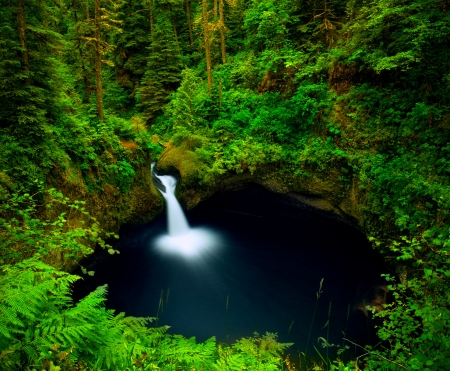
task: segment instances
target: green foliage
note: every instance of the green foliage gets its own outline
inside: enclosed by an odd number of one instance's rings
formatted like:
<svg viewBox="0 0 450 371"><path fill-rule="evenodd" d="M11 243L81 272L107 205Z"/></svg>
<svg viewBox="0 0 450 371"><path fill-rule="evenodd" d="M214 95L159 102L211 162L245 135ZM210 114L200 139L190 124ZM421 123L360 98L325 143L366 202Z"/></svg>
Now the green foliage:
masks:
<svg viewBox="0 0 450 371"><path fill-rule="evenodd" d="M142 369L151 370L161 370L200 369L204 367L215 370L281 370L283 362L281 357L283 352L289 345L277 343L275 334L269 334L242 339L232 346L216 345L214 337L202 343L196 343L195 338L187 339L180 335L166 335L167 327L156 328L146 326L154 319L126 317L122 314L114 316L114 312L104 308L106 286L99 287L75 305L70 296L71 284L80 278L43 264L37 256L12 266L8 265L3 266L0 276L0 363L0 369L9 371L26 369L73 370L79 369L126 370Z"/></svg>
<svg viewBox="0 0 450 371"><path fill-rule="evenodd" d="M18 22L18 2L0 1L0 214L1 262L17 262L38 252L44 260L64 268L70 260L89 254L95 243L103 244L99 224L88 215L81 201L70 201L55 190L42 191L40 182L79 184L84 191L102 193L107 185L117 196L129 193L137 179L137 168L162 153L158 140L180 148L201 184L217 182L228 173L252 172L275 167L295 182L307 182L312 175L339 171L340 193L352 187L362 205L363 227L379 250L396 257L397 271L406 272L401 284L391 284L395 301L377 315L385 321L379 332L387 346L385 350L375 349L354 364L332 363L329 369L357 370L363 363L375 370L400 368L437 370L450 368L443 357L448 351L448 311L450 235L450 63L449 2L432 0L331 1L227 1L224 6L227 61L222 63L217 19L212 0L208 2L214 84L210 93L205 82L201 5L179 0L152 1L155 31L151 34L149 1L102 2L102 32L99 52L102 56L105 120L99 123L95 99L93 1L25 2L26 48L20 42ZM9 369L147 369L276 369L282 367L277 355L284 349L271 334L245 339L231 345L215 345L213 338L203 344L146 327L146 320L113 315L102 308L104 289L99 289L86 303L108 330L105 338L87 318L81 315L77 334L58 333L64 313L78 310L51 281L62 282L61 290L69 287L69 277L34 260L7 267L1 278L23 277L28 286L22 292L45 283L57 294L33 297L34 309L21 309L18 303L0 297L7 313L4 351L0 356ZM54 342L40 340L45 325ZM191 10L191 44L186 10ZM43 218L40 205L52 205ZM74 220L87 223L68 226ZM36 336L27 328L40 329ZM18 289L10 285L3 292Z"/></svg>
<svg viewBox="0 0 450 371"><path fill-rule="evenodd" d="M149 52L148 48L151 42L150 27L148 20L148 14L142 10L141 4L133 1L122 1L119 17L122 22L121 26L123 31L115 36L114 45L116 46L114 52L117 75L117 79L120 85L128 91L130 97L134 98L136 91L143 76L146 70L147 60Z"/></svg>
<svg viewBox="0 0 450 371"><path fill-rule="evenodd" d="M423 277L408 280L406 285L393 282L389 287L395 298L395 302L389 305L381 312L375 313L375 317L383 318L383 325L378 332L380 339L389 345L383 350L374 350L368 361L368 367L377 370L398 370L399 364L403 369L412 370L443 370L450 367L450 362L447 356L450 350L450 312L448 308L448 287L449 281L448 276L434 272L430 269L425 269ZM394 281L389 275L387 280Z"/></svg>
<svg viewBox="0 0 450 371"><path fill-rule="evenodd" d="M404 3L400 3L390 0L368 2L358 10L354 19L350 24L349 28L354 35L351 40L350 46L351 54L350 60L356 60L361 61L378 73L395 69L405 70L410 69L418 65L419 69L424 71L426 64L448 63L448 48L442 46L447 42L449 29L445 7L441 8L437 3L431 0L419 1L408 1ZM428 78L438 71L428 71L424 77ZM410 81L414 84L419 81Z"/></svg>
<svg viewBox="0 0 450 371"><path fill-rule="evenodd" d="M283 367L284 361L280 356L288 347L292 345L287 343L283 344L276 341L277 335L269 332L261 336L255 332L254 337L244 338L239 340L231 346L219 345L218 347L219 359L213 369L230 371L246 369L249 370L262 370L267 371L278 370Z"/></svg>
<svg viewBox="0 0 450 371"><path fill-rule="evenodd" d="M147 343L155 342L166 329L149 329L145 326L150 320L127 318L122 315L113 316L113 311L105 309L104 305L106 290L106 286L102 286L74 305L70 296L71 284L80 278L57 270L40 262L36 257L12 266L3 266L0 278L0 306L1 316L0 325L1 369L6 370L42 368L51 361L66 370L78 367L110 369L120 368L124 370L139 356L139 341L145 339ZM136 343L138 349L133 349Z"/></svg>
<svg viewBox="0 0 450 371"><path fill-rule="evenodd" d="M55 266L64 267L72 260L77 260L92 253L96 244L104 248L111 248L111 246L105 243L102 236L108 237L113 234L101 231L98 222L86 212L84 201L71 201L53 188L33 195L25 194L21 195L15 194L7 195L5 200L0 205L0 235L2 239L0 254L0 262L2 263L21 260L26 257L38 253L48 260L52 261ZM51 213L52 208L67 210L51 218L43 220L39 217L43 212ZM36 199L40 199L43 204L39 205ZM71 222L81 226L70 226Z"/></svg>
<svg viewBox="0 0 450 371"><path fill-rule="evenodd" d="M54 21L54 12L49 4L34 1L28 2L25 7L25 16L27 44L27 65L24 58L18 58L24 51L19 41L17 33L17 11L14 6L9 6L8 2L2 1L0 5L2 9L0 13L0 28L2 36L0 44L0 126L5 132L29 145L41 142L47 130L51 115L56 114L55 101L59 95L55 85L59 80L56 68L58 60L52 56L62 49L61 35L45 25L45 23Z"/></svg>
<svg viewBox="0 0 450 371"><path fill-rule="evenodd" d="M192 128L190 131L196 127L200 127L204 126L205 122L203 115L206 102L209 98L205 85L201 78L193 70L185 69L181 73L182 79L180 86L171 98L170 102L165 109L169 118L169 122L176 133L183 128Z"/></svg>
<svg viewBox="0 0 450 371"><path fill-rule="evenodd" d="M117 164L113 163L105 167L106 172L108 177L116 178L116 182L120 191L124 193L130 193L130 187L134 180L135 172L131 165L125 160L120 160Z"/></svg>
<svg viewBox="0 0 450 371"><path fill-rule="evenodd" d="M280 48L287 39L288 34L287 23L294 21L290 16L289 12L290 0L279 4L274 0L265 0L263 1L254 1L252 5L245 14L245 19L244 24L249 35L246 39L248 47L253 47L257 49L262 47L273 48Z"/></svg>
<svg viewBox="0 0 450 371"><path fill-rule="evenodd" d="M178 87L182 65L181 58L178 52L176 43L172 34L169 22L165 19L155 24L155 30L152 42L150 48L151 52L148 58L147 64L140 88L138 89L136 97L139 102L138 106L142 107L143 116L148 120L153 119L162 109L167 102L168 95Z"/></svg>

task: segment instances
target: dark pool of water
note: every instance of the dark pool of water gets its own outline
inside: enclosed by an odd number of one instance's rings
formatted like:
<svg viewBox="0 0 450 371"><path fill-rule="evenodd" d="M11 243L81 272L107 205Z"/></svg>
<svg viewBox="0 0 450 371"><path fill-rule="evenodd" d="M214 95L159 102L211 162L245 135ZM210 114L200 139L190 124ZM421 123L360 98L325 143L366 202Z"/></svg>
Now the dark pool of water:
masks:
<svg viewBox="0 0 450 371"><path fill-rule="evenodd" d="M319 349L318 337L328 338L329 343L342 345L344 336L362 345L376 342L373 324L355 307L370 295L370 289L381 283L380 274L387 271L382 261L372 250L364 235L350 226L310 211L292 207L283 199L255 186L243 190L217 194L187 213L191 226L201 226L214 231L218 235L216 248L194 259L162 254L155 249L153 241L166 231L165 217L161 216L149 224L122 231L118 248L123 251L95 265L95 277L87 278L76 290L76 296L80 297L97 286L107 283L109 287L108 306L128 315L159 317L159 325L171 325L170 332L195 337L201 341L215 335L219 341L232 341L254 333L277 332L281 342L294 342L293 353L305 350L312 322L312 329L308 353L314 353L313 345ZM322 293L317 301L318 285L323 278Z"/></svg>

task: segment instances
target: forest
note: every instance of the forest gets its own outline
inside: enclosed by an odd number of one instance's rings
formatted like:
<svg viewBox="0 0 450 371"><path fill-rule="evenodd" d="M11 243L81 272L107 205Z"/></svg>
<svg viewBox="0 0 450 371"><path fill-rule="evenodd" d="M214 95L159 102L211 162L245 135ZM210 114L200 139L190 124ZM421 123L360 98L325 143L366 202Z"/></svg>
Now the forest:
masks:
<svg viewBox="0 0 450 371"><path fill-rule="evenodd" d="M0 370L300 370L450 370L450 14L450 1L439 0L0 0ZM275 334L255 335L230 344L217 343L214 337L204 342L167 333L168 328L151 325L156 318L135 318L106 308L107 286L100 287L76 303L71 295L74 282L80 279L75 268L87 275L94 273L81 266L82 259L102 247L117 255L114 245L121 224L133 222L130 209L140 210L137 189L145 189L151 162L170 152L174 156L185 187L209 190L234 173L251 173L274 179L283 176L287 188L311 183L318 177L335 180L340 186L331 193L338 200L355 187L361 216L358 223L373 245L398 272L386 277L393 300L372 315L383 323L377 330L383 345L365 348L363 357L305 360L299 365L286 358L289 344L279 343ZM161 199L145 209L147 221L161 211Z"/></svg>

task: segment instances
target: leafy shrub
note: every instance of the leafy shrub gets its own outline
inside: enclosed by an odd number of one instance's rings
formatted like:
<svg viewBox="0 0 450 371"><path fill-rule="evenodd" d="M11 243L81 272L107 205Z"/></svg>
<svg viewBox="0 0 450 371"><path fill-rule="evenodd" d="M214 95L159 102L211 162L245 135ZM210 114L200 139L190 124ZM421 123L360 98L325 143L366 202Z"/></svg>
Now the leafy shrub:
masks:
<svg viewBox="0 0 450 371"><path fill-rule="evenodd" d="M95 218L91 217L85 209L83 201L71 201L53 188L33 195L25 194L21 195L15 194L8 195L6 199L0 205L0 234L2 241L0 253L0 261L3 265L5 262L18 261L37 253L46 258L52 260L55 265L67 266L70 261L77 260L92 253L96 244L111 250L111 246L105 243L101 236L109 237L113 234L103 232ZM67 211L45 221L40 218L43 205L47 208L57 207L66 209ZM39 205L36 200L39 195L43 204ZM68 226L68 221L75 222L75 226ZM87 221L88 225L84 225Z"/></svg>

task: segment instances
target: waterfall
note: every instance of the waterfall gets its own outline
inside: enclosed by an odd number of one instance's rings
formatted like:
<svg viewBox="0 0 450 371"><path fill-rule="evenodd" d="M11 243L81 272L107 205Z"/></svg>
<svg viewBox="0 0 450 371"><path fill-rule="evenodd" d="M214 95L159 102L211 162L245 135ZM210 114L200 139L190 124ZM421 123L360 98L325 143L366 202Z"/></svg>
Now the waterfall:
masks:
<svg viewBox="0 0 450 371"><path fill-rule="evenodd" d="M161 183L155 185L165 199L167 207L167 213L168 231L170 236L180 236L188 234L190 230L189 224L179 203L175 196L175 192L177 181L175 177L168 175L162 175L160 176L156 175L153 169L154 165L152 163L152 177L158 179ZM162 183L163 187L160 187Z"/></svg>
<svg viewBox="0 0 450 371"><path fill-rule="evenodd" d="M167 209L168 233L158 237L155 241L155 247L162 253L170 253L189 258L199 257L207 251L211 251L217 249L221 237L216 233L206 228L196 227L198 228L190 228L181 206L175 196L175 192L177 181L175 177L168 175L157 175L154 170L155 163L152 163L151 170L152 181L155 186L161 193L166 201Z"/></svg>

